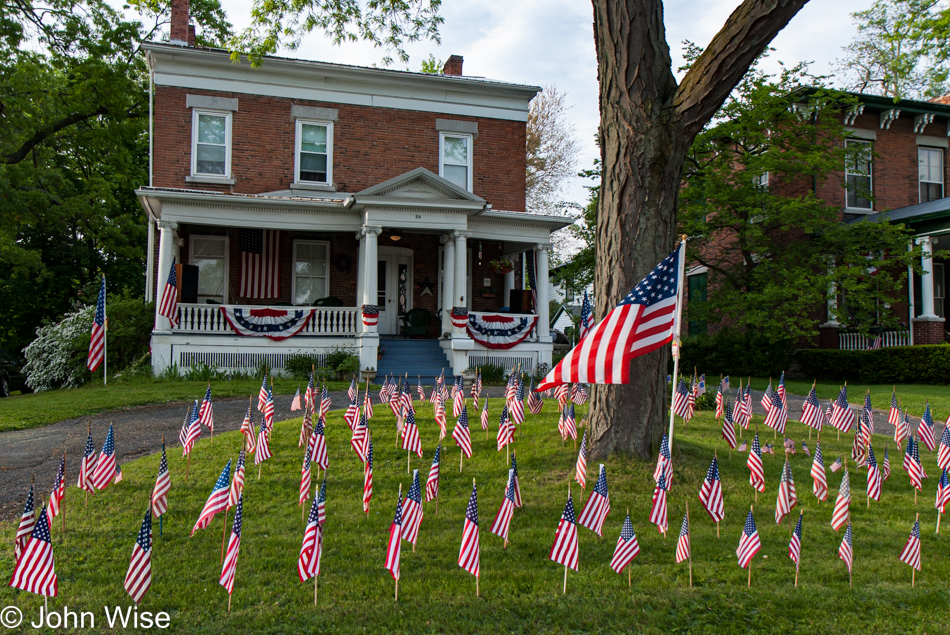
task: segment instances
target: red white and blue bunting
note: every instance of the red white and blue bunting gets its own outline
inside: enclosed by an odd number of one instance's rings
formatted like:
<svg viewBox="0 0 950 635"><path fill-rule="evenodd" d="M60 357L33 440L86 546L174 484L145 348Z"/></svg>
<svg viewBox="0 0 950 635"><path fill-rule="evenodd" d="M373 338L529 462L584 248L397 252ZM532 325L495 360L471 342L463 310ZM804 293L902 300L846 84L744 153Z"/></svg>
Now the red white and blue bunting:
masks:
<svg viewBox="0 0 950 635"><path fill-rule="evenodd" d="M453 325L457 328L465 328L469 318L469 312L467 307L452 307L451 320Z"/></svg>
<svg viewBox="0 0 950 635"><path fill-rule="evenodd" d="M311 319L316 309L312 308L286 310L282 309L266 308L251 309L222 306L220 310L232 329L239 335L255 337L266 337L278 341L286 339L295 335L305 328Z"/></svg>
<svg viewBox="0 0 950 635"><path fill-rule="evenodd" d="M488 313L490 314L469 314L467 329L468 333L472 339L489 349L510 349L522 342L532 333L537 322L537 316L514 316Z"/></svg>
<svg viewBox="0 0 950 635"><path fill-rule="evenodd" d="M364 304L361 308L362 321L364 325L369 327L378 325L379 313L378 305L372 304Z"/></svg>

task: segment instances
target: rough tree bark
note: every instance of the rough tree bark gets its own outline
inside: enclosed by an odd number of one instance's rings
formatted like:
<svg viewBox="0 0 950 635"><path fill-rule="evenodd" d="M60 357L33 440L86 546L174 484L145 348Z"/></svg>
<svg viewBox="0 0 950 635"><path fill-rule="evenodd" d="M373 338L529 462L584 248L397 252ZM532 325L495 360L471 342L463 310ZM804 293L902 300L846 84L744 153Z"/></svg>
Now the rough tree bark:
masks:
<svg viewBox="0 0 950 635"><path fill-rule="evenodd" d="M600 89L602 173L596 240L597 258L595 280L597 315L604 316L674 247L676 227L676 204L684 158L695 136L712 117L760 53L808 0L746 0L736 9L680 83L676 82L665 32L662 0L592 0ZM649 458L667 423L669 391L666 382L669 347L633 360L629 385L593 387L589 425L592 458L620 453Z"/></svg>

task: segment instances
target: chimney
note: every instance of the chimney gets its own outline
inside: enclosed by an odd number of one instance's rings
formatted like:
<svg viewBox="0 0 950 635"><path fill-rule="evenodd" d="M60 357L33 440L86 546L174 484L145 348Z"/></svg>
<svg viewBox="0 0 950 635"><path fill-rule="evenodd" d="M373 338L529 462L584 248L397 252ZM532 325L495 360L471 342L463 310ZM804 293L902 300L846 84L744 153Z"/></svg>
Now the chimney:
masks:
<svg viewBox="0 0 950 635"><path fill-rule="evenodd" d="M463 64L464 58L459 55L451 55L445 63L443 69L443 75L459 76L463 76Z"/></svg>
<svg viewBox="0 0 950 635"><path fill-rule="evenodd" d="M194 24L188 24L188 44L191 48L196 46L196 28Z"/></svg>
<svg viewBox="0 0 950 635"><path fill-rule="evenodd" d="M190 15L190 11L189 0L171 0L170 41L179 44L186 45L190 45L190 31L189 27Z"/></svg>

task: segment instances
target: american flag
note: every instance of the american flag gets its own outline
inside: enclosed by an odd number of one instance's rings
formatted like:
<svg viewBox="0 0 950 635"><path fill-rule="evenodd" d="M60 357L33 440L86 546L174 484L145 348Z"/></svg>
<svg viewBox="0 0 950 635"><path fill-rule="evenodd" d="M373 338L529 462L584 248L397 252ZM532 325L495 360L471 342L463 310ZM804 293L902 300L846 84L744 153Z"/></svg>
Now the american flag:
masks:
<svg viewBox="0 0 950 635"><path fill-rule="evenodd" d="M724 416L724 397L722 384L720 381L715 397L715 416L717 419Z"/></svg>
<svg viewBox="0 0 950 635"><path fill-rule="evenodd" d="M657 464L653 476L654 481L658 483L661 477L664 477L665 489L670 489L673 478L673 471L671 457L667 435L665 433L662 439L658 455Z"/></svg>
<svg viewBox="0 0 950 635"><path fill-rule="evenodd" d="M60 466L58 470L50 496L50 502L48 507L48 511L50 519L54 518L59 514L61 503L65 493L65 453L61 459Z"/></svg>
<svg viewBox="0 0 950 635"><path fill-rule="evenodd" d="M311 463L311 449L308 445L305 452L301 469L301 476L298 501L298 506L302 506L309 498L310 492L310 487L312 482Z"/></svg>
<svg viewBox="0 0 950 635"><path fill-rule="evenodd" d="M834 473L841 469L843 464L840 456L831 464L830 468L833 474Z"/></svg>
<svg viewBox="0 0 950 635"><path fill-rule="evenodd" d="M722 410L722 416L723 420L722 427L722 436L723 438L731 449L735 449L737 442L735 428L733 419L731 402L727 402Z"/></svg>
<svg viewBox="0 0 950 635"><path fill-rule="evenodd" d="M510 399L508 404L509 408L509 417L512 424L518 426L524 423L525 412L524 411L524 386L523 377L519 375L515 391L514 397Z"/></svg>
<svg viewBox="0 0 950 635"><path fill-rule="evenodd" d="M190 534L192 537L197 530L207 528L216 514L226 510L229 497L229 492L232 460L230 458L216 482Z"/></svg>
<svg viewBox="0 0 950 635"><path fill-rule="evenodd" d="M257 408L260 413L264 411L265 404L268 398L268 392L267 375L266 372L263 378L261 387L258 394L258 401Z"/></svg>
<svg viewBox="0 0 950 635"><path fill-rule="evenodd" d="M761 457L761 446L756 432L747 459L747 466L750 471L750 485L759 492L765 492L764 469Z"/></svg>
<svg viewBox="0 0 950 635"><path fill-rule="evenodd" d="M436 398L434 409L434 417L440 429L440 439L444 438L446 434L446 421L445 398L440 392Z"/></svg>
<svg viewBox="0 0 950 635"><path fill-rule="evenodd" d="M476 577L480 577L480 560L477 491L473 480L473 489L466 510L458 562L460 567Z"/></svg>
<svg viewBox="0 0 950 635"><path fill-rule="evenodd" d="M738 558L738 563L741 568L746 568L761 548L761 543L751 509L747 516L736 553Z"/></svg>
<svg viewBox="0 0 950 635"><path fill-rule="evenodd" d="M25 548L32 534L36 523L36 519L34 501L34 488L32 482L29 493L19 524L15 538L15 561L19 559Z"/></svg>
<svg viewBox="0 0 950 635"><path fill-rule="evenodd" d="M555 366L539 386L539 391L559 384L575 382L605 384L629 384L630 361L635 357L649 353L672 341L675 335L679 285L685 257L685 245L681 244L661 262L611 311Z"/></svg>
<svg viewBox="0 0 950 635"><path fill-rule="evenodd" d="M420 400L425 401L426 399L425 391L421 382L421 376L417 376L417 391L419 395ZM477 401L476 406L477 408ZM473 388L474 391L474 385Z"/></svg>
<svg viewBox="0 0 950 635"><path fill-rule="evenodd" d="M355 426L359 413L359 408L357 398L353 396L344 414L344 419L352 430Z"/></svg>
<svg viewBox="0 0 950 635"><path fill-rule="evenodd" d="M570 386L566 384L559 384L554 390L554 395L558 402L559 410L563 411L570 398ZM543 389L539 386L537 390L541 390Z"/></svg>
<svg viewBox="0 0 950 635"><path fill-rule="evenodd" d="M831 403L831 414L829 423L837 429L843 432L849 432L854 425L855 421L855 414L851 409L847 402L847 386L843 386L840 391L838 396L835 401Z"/></svg>
<svg viewBox="0 0 950 635"><path fill-rule="evenodd" d="M457 418L461 414L464 403L464 396L461 383L462 377L458 376L454 387L453 406L453 416Z"/></svg>
<svg viewBox="0 0 950 635"><path fill-rule="evenodd" d="M146 511L134 546L129 567L124 583L124 588L137 605L151 586L152 522L151 509Z"/></svg>
<svg viewBox="0 0 950 635"><path fill-rule="evenodd" d="M763 394L761 401L762 408L768 413L770 412L773 405L773 399L774 391L773 391L771 379L766 389Z"/></svg>
<svg viewBox="0 0 950 635"><path fill-rule="evenodd" d="M867 422L868 422L870 431L873 435L874 428L873 415L873 409L871 404L871 400L869 390L867 390L865 396L863 410Z"/></svg>
<svg viewBox="0 0 950 635"><path fill-rule="evenodd" d="M892 391L892 396L890 408L888 416L888 423L889 423L895 426L902 420L902 414L900 410L896 395L896 390Z"/></svg>
<svg viewBox="0 0 950 635"><path fill-rule="evenodd" d="M467 458L471 458L472 454L472 449L470 432L468 424L467 406L463 405L461 412L453 431L452 436L461 451Z"/></svg>
<svg viewBox="0 0 950 635"><path fill-rule="evenodd" d="M776 392L782 401L783 406L787 411L787 397L785 383L784 371L782 371L779 382L776 388Z"/></svg>
<svg viewBox="0 0 950 635"><path fill-rule="evenodd" d="M298 559L298 575L302 583L319 574L320 561L322 555L323 529L319 522L318 501L315 497L310 509Z"/></svg>
<svg viewBox="0 0 950 635"><path fill-rule="evenodd" d="M177 325L178 309L178 296L176 266L176 259L173 258L166 283L163 289L159 310L159 314L167 318L173 327Z"/></svg>
<svg viewBox="0 0 950 635"><path fill-rule="evenodd" d="M240 548L241 535L243 518L243 493L238 501L231 532L226 551L219 583L221 586L225 587L229 595L232 593L233 589L236 570L236 566Z"/></svg>
<svg viewBox="0 0 950 635"><path fill-rule="evenodd" d="M488 399L486 396L481 414L481 426L483 430L487 431L489 423L488 406Z"/></svg>
<svg viewBox="0 0 950 635"><path fill-rule="evenodd" d="M787 457L783 467L783 472L780 480L777 498L775 516L776 524L780 524L786 515L788 515L797 503L797 496L789 462Z"/></svg>
<svg viewBox="0 0 950 635"><path fill-rule="evenodd" d="M871 442L871 436L872 434L871 425L866 416L866 412L862 410L858 419L858 435L862 446L865 447Z"/></svg>
<svg viewBox="0 0 950 635"><path fill-rule="evenodd" d="M690 532L688 515L684 515L680 533L678 538L675 555L676 563L680 563L690 558Z"/></svg>
<svg viewBox="0 0 950 635"><path fill-rule="evenodd" d="M105 359L106 333L107 329L106 306L106 286L104 274L97 301L94 319L91 332L88 354L87 367L91 372L95 372Z"/></svg>
<svg viewBox="0 0 950 635"><path fill-rule="evenodd" d="M254 460L255 465L259 465L265 460L272 456L269 446L269 432L268 434L266 419L262 417L260 423L259 430L256 442L256 448Z"/></svg>
<svg viewBox="0 0 950 635"><path fill-rule="evenodd" d="M351 438L351 446L354 451L362 463L367 461L366 449L369 437L369 430L367 425L365 416L361 416L359 423L353 430Z"/></svg>
<svg viewBox="0 0 950 635"><path fill-rule="evenodd" d="M801 447L803 454L808 457L811 457L811 454L807 445L806 444L804 439L803 439Z"/></svg>
<svg viewBox="0 0 950 635"><path fill-rule="evenodd" d="M935 504L936 509L942 514L945 512L947 503L950 502L950 478L948 478L948 473L946 469L944 469L938 482Z"/></svg>
<svg viewBox="0 0 950 635"><path fill-rule="evenodd" d="M490 532L502 538L507 544L510 523L514 510L514 506L512 481L513 475L512 470L509 470L509 476L502 502L491 527Z"/></svg>
<svg viewBox="0 0 950 635"><path fill-rule="evenodd" d="M789 556L796 565L796 571L800 565L802 532L803 515L801 512L800 515L790 539L789 546Z"/></svg>
<svg viewBox="0 0 950 635"><path fill-rule="evenodd" d="M745 389L743 403L744 414L746 421L745 428L747 429L751 422L753 411L751 387L751 384L748 384Z"/></svg>
<svg viewBox="0 0 950 635"><path fill-rule="evenodd" d="M520 488L519 473L515 451L512 449L511 458L511 465L513 493L514 504L516 508L522 508L522 501Z"/></svg>
<svg viewBox="0 0 950 635"><path fill-rule="evenodd" d="M226 507L228 511L237 504L243 492L245 477L245 463L246 455L243 448L240 453L229 491L228 500Z"/></svg>
<svg viewBox="0 0 950 635"><path fill-rule="evenodd" d="M299 386L298 386L290 407L290 411L294 412L298 411L302 409L301 400L301 396Z"/></svg>
<svg viewBox="0 0 950 635"><path fill-rule="evenodd" d="M661 473L653 494L650 518L650 522L656 525L660 533L665 533L668 527L667 512L667 490L666 477L665 473Z"/></svg>
<svg viewBox="0 0 950 635"><path fill-rule="evenodd" d="M500 451L513 440L514 426L510 422L508 416L508 408L506 404L503 408L499 421L499 427L497 437L497 450Z"/></svg>
<svg viewBox="0 0 950 635"><path fill-rule="evenodd" d="M426 502L430 501L438 496L439 490L440 464L441 444L439 444L434 454L433 460L427 477L426 488Z"/></svg>
<svg viewBox="0 0 950 635"><path fill-rule="evenodd" d="M919 441L913 437L908 441L908 445L911 450L911 455L908 464L908 472L911 483L918 491L922 490L922 481L926 476L919 457Z"/></svg>
<svg viewBox="0 0 950 635"><path fill-rule="evenodd" d="M310 404L306 404L301 424L300 433L298 439L298 448L310 443L313 428L312 419L312 410Z"/></svg>
<svg viewBox="0 0 950 635"><path fill-rule="evenodd" d="M381 385L378 395L381 403L388 403L390 394L389 388L391 383L391 376L387 375L385 379Z"/></svg>
<svg viewBox="0 0 950 635"><path fill-rule="evenodd" d="M569 437L576 440L577 429L576 426L576 421L575 406L572 401L565 410L564 413L563 425L565 438Z"/></svg>
<svg viewBox="0 0 950 635"><path fill-rule="evenodd" d="M766 442L764 446L763 445L761 449L763 453L765 453L775 455L773 444L769 442Z"/></svg>
<svg viewBox="0 0 950 635"><path fill-rule="evenodd" d="M584 384L573 384L571 398L576 405L582 405L588 401L588 392Z"/></svg>
<svg viewBox="0 0 950 635"><path fill-rule="evenodd" d="M701 396L706 394L706 385L705 374L699 375L697 390L697 396Z"/></svg>
<svg viewBox="0 0 950 635"><path fill-rule="evenodd" d="M852 524L848 522L844 536L838 551L838 554L841 560L845 562L849 573L852 571L853 555Z"/></svg>
<svg viewBox="0 0 950 635"><path fill-rule="evenodd" d="M933 451L936 445L935 440L934 422L932 416L929 402L927 402L924 413L917 428L917 435L919 439L929 451Z"/></svg>
<svg viewBox="0 0 950 635"><path fill-rule="evenodd" d="M592 305L585 288L583 296L579 321L579 337L582 341L586 336L594 327L594 318Z"/></svg>
<svg viewBox="0 0 950 635"><path fill-rule="evenodd" d="M213 408L210 383L209 384L199 409L199 417L200 423L206 427L212 432L214 431Z"/></svg>
<svg viewBox="0 0 950 635"><path fill-rule="evenodd" d="M305 405L310 404L316 410L315 404L316 394L316 390L314 372L312 371L309 376L308 383L303 396L303 404Z"/></svg>
<svg viewBox="0 0 950 635"><path fill-rule="evenodd" d="M881 489L883 479L874 454L873 449L869 444L868 449L868 456L867 493L868 497L876 501L880 501Z"/></svg>
<svg viewBox="0 0 950 635"><path fill-rule="evenodd" d="M587 466L586 457L586 430L581 441L580 447L576 464L575 475L574 480L579 483L582 489L586 488L586 470Z"/></svg>
<svg viewBox="0 0 950 635"><path fill-rule="evenodd" d="M628 512L625 518L620 535L617 542L610 566L616 573L622 573L623 569L630 564L635 557L639 554L640 550L637 538L634 531L630 517Z"/></svg>
<svg viewBox="0 0 950 635"><path fill-rule="evenodd" d="M824 417L822 410L816 394L815 383L811 389L803 404L800 418L800 422L807 426L819 431L820 433Z"/></svg>
<svg viewBox="0 0 950 635"><path fill-rule="evenodd" d="M867 464L866 446L862 442L862 436L859 429L858 434L855 434L852 447L851 454L852 459L855 460L857 467L861 467Z"/></svg>
<svg viewBox="0 0 950 635"><path fill-rule="evenodd" d="M937 462L938 466L942 469L950 468L950 426L945 426L938 449Z"/></svg>
<svg viewBox="0 0 950 635"><path fill-rule="evenodd" d="M114 434L113 427L111 423L106 439L97 462L96 467L92 475L92 483L96 490L104 490L117 477L118 473L115 453Z"/></svg>
<svg viewBox="0 0 950 635"><path fill-rule="evenodd" d="M739 446L737 449L738 452L745 452L747 449L747 441L744 440Z"/></svg>
<svg viewBox="0 0 950 635"><path fill-rule="evenodd" d="M704 508L713 520L718 523L724 518L724 504L721 479L719 471L717 458L714 456L700 489L699 494L699 498Z"/></svg>
<svg viewBox="0 0 950 635"><path fill-rule="evenodd" d="M330 409L332 405L332 400L330 397L326 384L324 383L321 390L320 411L320 417L325 418Z"/></svg>
<svg viewBox="0 0 950 635"><path fill-rule="evenodd" d="M51 540L49 520L45 509L41 509L39 516L34 526L31 534L21 555L16 561L14 571L9 584L11 586L35 594L53 597L57 595L57 580Z"/></svg>
<svg viewBox="0 0 950 635"><path fill-rule="evenodd" d="M576 571L578 566L578 536L575 512L572 498L570 494L557 527L554 542L550 552L549 559Z"/></svg>
<svg viewBox="0 0 950 635"><path fill-rule="evenodd" d="M151 507L152 515L156 517L162 516L168 510L168 496L171 486L170 474L168 468L168 463L165 448L163 442L162 453L158 473L151 497Z"/></svg>
<svg viewBox="0 0 950 635"><path fill-rule="evenodd" d="M241 432L245 439L244 448L249 452L254 453L256 448L256 437L254 429L253 418L250 403L241 427Z"/></svg>
<svg viewBox="0 0 950 635"><path fill-rule="evenodd" d="M190 454L196 441L201 435L201 427L199 413L199 408L197 400L196 400L191 411L191 416L187 427L184 431L184 439L182 442L183 456Z"/></svg>
<svg viewBox="0 0 950 635"><path fill-rule="evenodd" d="M279 298L280 294L279 274L280 264L280 231L276 230L241 228L239 232L239 244L241 255L240 297L251 299L262 299Z"/></svg>
<svg viewBox="0 0 950 635"><path fill-rule="evenodd" d="M275 407L272 389L272 382L267 390L267 394L263 409L263 417L266 422L266 428L268 440L273 429L275 412Z"/></svg>
<svg viewBox="0 0 950 635"><path fill-rule="evenodd" d="M693 393L682 379L680 379L677 386L674 399L673 408L674 413L680 416L687 422L693 417L694 401Z"/></svg>
<svg viewBox="0 0 950 635"><path fill-rule="evenodd" d="M528 393L527 402L529 410L532 414L540 414L543 406L543 401L539 393L535 391L534 380L532 379Z"/></svg>
<svg viewBox="0 0 950 635"><path fill-rule="evenodd" d="M318 516L318 523L322 526L326 523L326 502L327 494L326 490L327 484L326 472L324 472L324 477L320 487L319 494L316 499Z"/></svg>
<svg viewBox="0 0 950 635"><path fill-rule="evenodd" d="M385 564L385 568L390 572L394 580L398 580L400 576L400 565L403 506L401 492L397 500L394 518L390 528Z"/></svg>
<svg viewBox="0 0 950 635"><path fill-rule="evenodd" d="M368 446L366 461L364 465L363 509L364 513L368 514L370 504L373 494L373 443L370 439Z"/></svg>
<svg viewBox="0 0 950 635"><path fill-rule="evenodd" d="M921 555L920 532L919 520L915 520L915 522L911 532L900 556L900 560L918 571L921 571Z"/></svg>
<svg viewBox="0 0 950 635"><path fill-rule="evenodd" d="M888 449L885 444L885 451L881 467L882 481L885 482L888 480L891 471L888 453Z"/></svg>
<svg viewBox="0 0 950 635"><path fill-rule="evenodd" d="M595 532L598 536L602 536L602 526L611 509L607 485L605 465L600 464L599 475L588 500L577 522L581 525Z"/></svg>
<svg viewBox="0 0 950 635"><path fill-rule="evenodd" d="M96 463L95 446L90 432L87 437L84 454L80 462L79 476L77 482L77 487L88 492L95 492L92 479L92 475L94 471Z"/></svg>
<svg viewBox="0 0 950 635"><path fill-rule="evenodd" d="M406 413L402 436L402 449L414 452L421 458L422 454L421 442L419 432L412 409Z"/></svg>
<svg viewBox="0 0 950 635"><path fill-rule="evenodd" d="M356 401L358 394L358 388L355 377L353 378L347 391L347 395L351 401Z"/></svg>
<svg viewBox="0 0 950 635"><path fill-rule="evenodd" d="M407 541L415 545L416 543L420 526L423 519L423 512L420 481L419 477L418 470L414 468L412 483L404 502L403 511L402 539Z"/></svg>
<svg viewBox="0 0 950 635"><path fill-rule="evenodd" d="M851 499L849 475L846 467L844 472L832 515L831 524L835 532L849 522L850 516L850 507Z"/></svg>
<svg viewBox="0 0 950 635"><path fill-rule="evenodd" d="M776 392L772 394L771 400L772 402L765 419L764 424L784 435L788 414L786 407L783 403L778 393Z"/></svg>
<svg viewBox="0 0 950 635"><path fill-rule="evenodd" d="M828 493L828 486L820 443L820 441L817 442L810 473L813 479L813 492L819 501L826 501Z"/></svg>

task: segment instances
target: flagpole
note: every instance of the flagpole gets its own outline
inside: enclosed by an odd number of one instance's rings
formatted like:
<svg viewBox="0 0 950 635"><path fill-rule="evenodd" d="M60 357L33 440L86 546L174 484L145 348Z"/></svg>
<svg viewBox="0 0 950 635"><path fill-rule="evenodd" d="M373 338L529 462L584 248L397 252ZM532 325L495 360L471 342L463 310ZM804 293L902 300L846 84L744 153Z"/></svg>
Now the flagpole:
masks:
<svg viewBox="0 0 950 635"><path fill-rule="evenodd" d="M676 309L676 316L673 328L673 336L672 349L674 361L674 366L671 387L670 413L668 439L670 452L672 458L674 419L675 415L673 407L677 383L680 357L680 342L679 337L681 324L685 270L685 244L686 238L684 234L681 238L680 252L678 260L678 285Z"/></svg>

